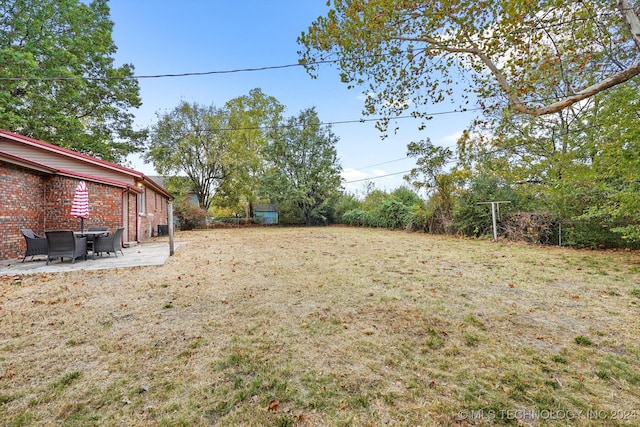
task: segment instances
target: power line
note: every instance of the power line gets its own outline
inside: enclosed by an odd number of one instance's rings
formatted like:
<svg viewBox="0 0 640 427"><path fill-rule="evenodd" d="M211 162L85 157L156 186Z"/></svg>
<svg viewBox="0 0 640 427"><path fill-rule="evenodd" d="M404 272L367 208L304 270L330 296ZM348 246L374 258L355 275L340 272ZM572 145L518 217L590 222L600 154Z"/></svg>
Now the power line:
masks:
<svg viewBox="0 0 640 427"><path fill-rule="evenodd" d="M398 172L389 174L376 176L368 178L359 179L357 180L347 181L343 182L346 184L360 182L372 180L402 174L406 173L411 172L411 170L407 170L407 171Z"/></svg>
<svg viewBox="0 0 640 427"><path fill-rule="evenodd" d="M318 123L319 126L334 125L361 123L384 120L390 121L405 119L416 119L421 118L415 115L403 115L405 116L387 117L379 117L366 119L364 118L353 120L346 120L326 122L322 122ZM267 126L244 127L232 128L210 128L206 131L229 131L252 130L262 130L288 128L306 126L306 124L304 123L290 125L286 124ZM429 112L419 113L420 115L429 117L436 116L460 113L464 113L482 110L484 109L480 107L475 108L467 108L450 110L430 113Z"/></svg>
<svg viewBox="0 0 640 427"><path fill-rule="evenodd" d="M358 171L372 167L392 163L399 161L405 160L409 158L410 157L406 156L405 157L398 159L388 161L367 166L362 167L357 169L353 169L353 171Z"/></svg>
<svg viewBox="0 0 640 427"><path fill-rule="evenodd" d="M251 72L300 67L311 65L316 65L339 62L339 60L323 60L321 61L311 62L304 64L299 63L251 68L246 68L227 70L219 70L200 72L170 73L164 74L141 75L123 76L104 76L100 77L78 76L63 77L59 76L49 77L0 77L0 81L51 81L80 80L105 81L106 80L127 80L146 79L169 78L182 77L201 76L247 72Z"/></svg>

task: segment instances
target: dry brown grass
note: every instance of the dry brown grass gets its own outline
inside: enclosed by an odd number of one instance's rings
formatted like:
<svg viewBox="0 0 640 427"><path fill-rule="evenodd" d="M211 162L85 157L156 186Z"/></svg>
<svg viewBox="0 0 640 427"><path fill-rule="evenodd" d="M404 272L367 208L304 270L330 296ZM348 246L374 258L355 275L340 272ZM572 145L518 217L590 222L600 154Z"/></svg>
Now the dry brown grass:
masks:
<svg viewBox="0 0 640 427"><path fill-rule="evenodd" d="M0 425L200 426L213 425L470 425L491 424L551 425L640 425L640 256L632 252L597 252L479 241L382 230L333 227L329 228L261 228L202 231L178 234L179 248L164 266L0 278Z"/></svg>

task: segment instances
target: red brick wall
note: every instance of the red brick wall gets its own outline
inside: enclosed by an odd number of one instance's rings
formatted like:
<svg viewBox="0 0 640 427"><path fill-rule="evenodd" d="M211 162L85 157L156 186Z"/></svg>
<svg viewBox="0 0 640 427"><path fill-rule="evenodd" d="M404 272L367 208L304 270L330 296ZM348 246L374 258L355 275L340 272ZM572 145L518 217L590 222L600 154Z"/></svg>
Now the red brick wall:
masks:
<svg viewBox="0 0 640 427"><path fill-rule="evenodd" d="M82 219L70 216L71 206L77 185L81 180L58 176L52 176L45 183L46 190L45 209L45 229L65 229L80 230ZM89 218L83 220L85 229L90 225L100 225L115 229L121 226L122 220L122 189L101 184L85 181L89 194Z"/></svg>
<svg viewBox="0 0 640 427"><path fill-rule="evenodd" d="M9 259L23 256L26 248L23 236L20 232L20 228L30 228L37 234L44 235L44 218L42 206L44 201L44 185L42 176L27 169L0 161L0 259Z"/></svg>
<svg viewBox="0 0 640 427"><path fill-rule="evenodd" d="M86 182L89 192L90 214L90 219L85 220L85 224L94 225L107 226L110 230L114 230L122 226L123 208L123 189L102 184Z"/></svg>
<svg viewBox="0 0 640 427"><path fill-rule="evenodd" d="M158 225L165 225L168 223L167 202L168 202L167 198L149 188L145 188L145 202L146 208L143 214L140 215L140 226L139 230L140 234L139 239L144 240L150 237L158 235Z"/></svg>

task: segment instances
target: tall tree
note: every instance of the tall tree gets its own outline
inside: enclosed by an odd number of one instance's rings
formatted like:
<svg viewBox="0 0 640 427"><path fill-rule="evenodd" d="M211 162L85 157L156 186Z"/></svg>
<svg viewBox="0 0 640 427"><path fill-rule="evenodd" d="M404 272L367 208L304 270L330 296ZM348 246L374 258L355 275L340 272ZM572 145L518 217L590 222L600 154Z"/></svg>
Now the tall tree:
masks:
<svg viewBox="0 0 640 427"><path fill-rule="evenodd" d="M618 0L617 4L608 0L489 0L485 1L467 0L429 1L404 0L333 0L332 8L326 16L320 17L299 37L301 61L313 76L322 62L336 59L342 80L350 86L368 83L365 113L380 111L387 119L415 107L414 114L421 115L420 106L429 101L436 103L450 99L456 85L461 82L488 109L487 99L495 100L498 94L515 111L532 115L551 114L626 81L640 73L640 23L636 1ZM548 98L538 96L542 88L555 88L555 96ZM379 125L384 129L389 121L382 121Z"/></svg>
<svg viewBox="0 0 640 427"><path fill-rule="evenodd" d="M235 98L225 103L225 108L229 114L227 127L231 133L229 154L226 162L229 168L229 178L221 183L219 204L231 207L255 200L259 178L263 171L264 161L263 150L267 143L266 134L281 122L284 108L274 97L265 95L259 88L250 91L248 95Z"/></svg>
<svg viewBox="0 0 640 427"><path fill-rule="evenodd" d="M213 106L202 106L196 103L183 102L169 113L158 114L158 120L151 130L145 161L153 163L156 170L163 175L182 174L187 176L198 199L200 207L208 210L219 187L229 175L229 166L228 161L231 133L227 130L228 114L225 110L218 109Z"/></svg>
<svg viewBox="0 0 640 427"><path fill-rule="evenodd" d="M172 111L164 114L158 114L158 120L151 130L145 160L153 163L157 171L164 175L183 174L188 177L197 196L200 206L208 210L215 201L228 206L250 199L256 187L255 182L263 164L263 148L266 144L265 133L277 123L284 108L275 98L266 95L259 89L252 89L249 94L228 101L223 108L219 108L183 102Z"/></svg>
<svg viewBox="0 0 640 427"><path fill-rule="evenodd" d="M0 4L0 127L12 131L114 162L123 162L127 155L140 150L144 133L133 131L133 115L129 109L141 106L137 81L133 78L133 66L128 63L116 68L113 58L116 49L111 36L113 24L110 20L107 0L94 0L89 4L76 0L2 0Z"/></svg>
<svg viewBox="0 0 640 427"><path fill-rule="evenodd" d="M334 135L329 126L322 126L315 110L311 108L301 112L298 117L290 117L285 125L273 130L270 136L271 141L266 150L267 168L263 183L263 193L273 201L283 206L291 206L307 225L326 223L329 205L333 198L338 196L341 183L341 167L338 161L336 146L339 138Z"/></svg>
<svg viewBox="0 0 640 427"><path fill-rule="evenodd" d="M419 190L424 189L428 196L436 191L442 191L445 186L445 169L452 159L454 154L451 149L444 147L440 147L433 145L429 139L422 141L409 143L407 147L407 157L416 158L416 167L412 168L408 175L404 176L404 179L411 183L413 187Z"/></svg>

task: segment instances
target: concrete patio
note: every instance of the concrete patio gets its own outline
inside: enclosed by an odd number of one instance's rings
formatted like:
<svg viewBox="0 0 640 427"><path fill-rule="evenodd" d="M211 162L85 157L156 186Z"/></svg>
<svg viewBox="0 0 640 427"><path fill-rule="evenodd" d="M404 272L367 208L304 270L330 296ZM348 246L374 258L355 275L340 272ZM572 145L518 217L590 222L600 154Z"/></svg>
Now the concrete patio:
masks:
<svg viewBox="0 0 640 427"><path fill-rule="evenodd" d="M89 256L86 261L80 257L72 264L68 258L61 262L58 258L46 266L46 256L40 255L34 256L33 262L29 256L23 263L22 258L18 259L0 261L0 275L12 275L46 273L64 272L80 270L95 270L159 265L163 265L169 256L169 242L161 242L143 243L131 247L123 248L124 256L118 252L118 256L108 255L96 256L94 260ZM173 248L177 249L179 244L175 243Z"/></svg>

